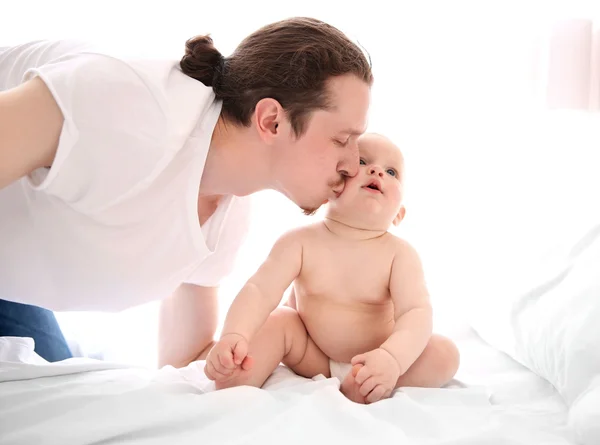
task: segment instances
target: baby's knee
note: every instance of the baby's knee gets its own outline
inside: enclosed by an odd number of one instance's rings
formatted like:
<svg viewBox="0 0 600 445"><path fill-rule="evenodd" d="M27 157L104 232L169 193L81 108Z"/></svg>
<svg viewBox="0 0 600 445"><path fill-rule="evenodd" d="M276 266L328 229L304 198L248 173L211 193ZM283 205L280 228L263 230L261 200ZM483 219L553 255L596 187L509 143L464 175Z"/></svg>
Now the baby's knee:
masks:
<svg viewBox="0 0 600 445"><path fill-rule="evenodd" d="M282 335L285 340L286 347L286 351L289 350L290 342L294 339L298 339L304 336L306 331L304 324L296 310L285 306L280 306L271 313L266 323L267 328L266 330L277 336Z"/></svg>
<svg viewBox="0 0 600 445"><path fill-rule="evenodd" d="M269 318L274 327L277 332L282 334L284 345L284 363L290 367L301 361L306 351L308 339L308 334L305 326L298 312L294 309L285 306L281 306L272 312Z"/></svg>
<svg viewBox="0 0 600 445"><path fill-rule="evenodd" d="M273 316L282 318L287 319L298 317L299 317L297 311L294 309L288 306L279 306L270 314Z"/></svg>
<svg viewBox="0 0 600 445"><path fill-rule="evenodd" d="M270 314L268 322L281 328L285 330L291 328L295 328L299 325L303 323L297 311L296 310L286 306L279 306Z"/></svg>
<svg viewBox="0 0 600 445"><path fill-rule="evenodd" d="M458 348L454 342L448 338L443 336L434 334L431 338L430 345L434 350L438 362L446 372L449 380L456 374L460 365L460 353Z"/></svg>

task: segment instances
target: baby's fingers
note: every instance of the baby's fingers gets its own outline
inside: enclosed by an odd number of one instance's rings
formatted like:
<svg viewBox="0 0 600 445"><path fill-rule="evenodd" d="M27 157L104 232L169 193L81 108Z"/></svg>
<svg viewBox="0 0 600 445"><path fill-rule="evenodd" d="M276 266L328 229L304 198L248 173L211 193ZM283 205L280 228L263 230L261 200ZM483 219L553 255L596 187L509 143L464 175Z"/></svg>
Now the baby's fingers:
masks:
<svg viewBox="0 0 600 445"><path fill-rule="evenodd" d="M357 384L362 385L368 378L372 376L372 373L369 367L370 366L362 366L358 371L355 376L355 380Z"/></svg>
<svg viewBox="0 0 600 445"><path fill-rule="evenodd" d="M244 340L240 340L235 346L233 352L233 356L234 362L236 366L241 365L248 353L248 346L246 341Z"/></svg>
<svg viewBox="0 0 600 445"><path fill-rule="evenodd" d="M221 350L217 352L219 364L222 371L235 369L236 367L233 360L233 353L229 348Z"/></svg>
<svg viewBox="0 0 600 445"><path fill-rule="evenodd" d="M214 381L215 379L215 375L210 370L209 362L208 360L205 364L204 371L205 374L209 380Z"/></svg>
<svg viewBox="0 0 600 445"><path fill-rule="evenodd" d="M213 362L212 360L208 360L205 366L204 371L206 375L210 380L219 381L223 381L228 379L230 375L227 375L221 372L215 367Z"/></svg>
<svg viewBox="0 0 600 445"><path fill-rule="evenodd" d="M351 364L353 365L362 364L364 365L366 361L366 354L361 354L354 356L351 360Z"/></svg>
<svg viewBox="0 0 600 445"><path fill-rule="evenodd" d="M378 383L374 377L370 377L363 383L361 385L359 389L360 394L364 397L365 397L369 394L374 390L374 388L378 386Z"/></svg>
<svg viewBox="0 0 600 445"><path fill-rule="evenodd" d="M254 365L254 361L253 357L247 355L241 364L241 366L242 370L247 371L251 370Z"/></svg>
<svg viewBox="0 0 600 445"><path fill-rule="evenodd" d="M381 385L377 385L366 397L366 401L369 403L373 403L378 401L382 399L384 396L386 392L385 388Z"/></svg>

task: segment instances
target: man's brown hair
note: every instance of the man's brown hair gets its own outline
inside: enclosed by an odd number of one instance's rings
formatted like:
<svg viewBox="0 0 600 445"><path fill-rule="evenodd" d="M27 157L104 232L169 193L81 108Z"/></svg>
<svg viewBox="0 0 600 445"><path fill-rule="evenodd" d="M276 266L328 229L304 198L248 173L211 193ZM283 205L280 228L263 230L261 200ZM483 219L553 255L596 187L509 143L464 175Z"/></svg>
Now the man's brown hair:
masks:
<svg viewBox="0 0 600 445"><path fill-rule="evenodd" d="M326 82L332 77L350 74L362 80L370 86L373 81L370 63L361 49L337 28L312 18L292 18L264 26L242 41L231 56L225 58L215 47L210 36L198 36L186 41L186 52L180 63L183 73L213 88L216 98L223 101L222 114L226 119L248 127L257 103L263 98L272 98L278 101L286 112L297 137L303 134L308 116L312 111L328 108L331 104Z"/></svg>

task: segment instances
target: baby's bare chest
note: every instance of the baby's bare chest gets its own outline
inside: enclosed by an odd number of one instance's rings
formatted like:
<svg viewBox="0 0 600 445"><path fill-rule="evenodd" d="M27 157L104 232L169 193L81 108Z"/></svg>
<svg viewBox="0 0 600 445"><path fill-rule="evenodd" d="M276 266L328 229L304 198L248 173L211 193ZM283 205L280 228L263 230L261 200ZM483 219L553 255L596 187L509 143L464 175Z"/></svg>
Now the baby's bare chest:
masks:
<svg viewBox="0 0 600 445"><path fill-rule="evenodd" d="M351 243L347 245L339 244L316 243L305 247L303 254L303 262L301 274L297 281L297 286L301 286L302 294L326 296L331 299L350 303L369 303L378 304L389 300L389 285L391 269L394 255L392 249L388 249L380 243Z"/></svg>

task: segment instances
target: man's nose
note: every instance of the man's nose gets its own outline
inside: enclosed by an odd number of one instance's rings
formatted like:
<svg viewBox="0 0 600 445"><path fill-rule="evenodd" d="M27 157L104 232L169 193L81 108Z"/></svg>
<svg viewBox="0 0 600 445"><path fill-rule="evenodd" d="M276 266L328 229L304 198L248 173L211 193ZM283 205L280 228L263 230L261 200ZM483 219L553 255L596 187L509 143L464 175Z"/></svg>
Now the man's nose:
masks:
<svg viewBox="0 0 600 445"><path fill-rule="evenodd" d="M356 145L355 143L353 148L340 165L338 171L342 176L353 177L357 175L359 170L360 160L357 143Z"/></svg>

